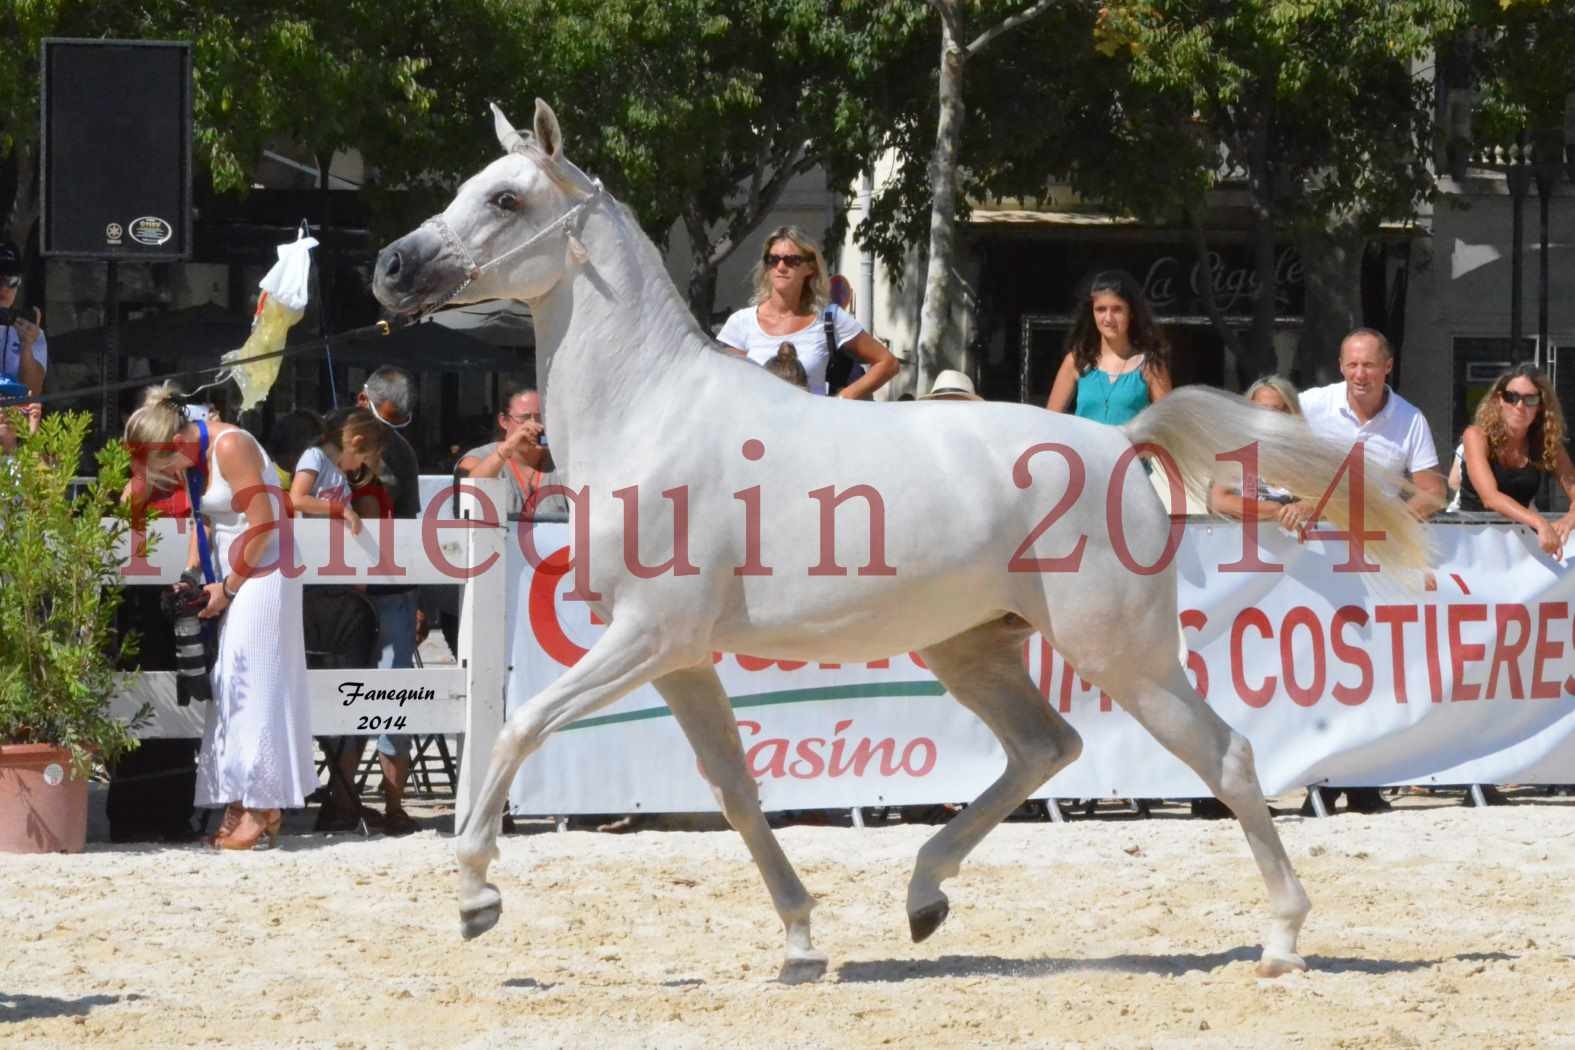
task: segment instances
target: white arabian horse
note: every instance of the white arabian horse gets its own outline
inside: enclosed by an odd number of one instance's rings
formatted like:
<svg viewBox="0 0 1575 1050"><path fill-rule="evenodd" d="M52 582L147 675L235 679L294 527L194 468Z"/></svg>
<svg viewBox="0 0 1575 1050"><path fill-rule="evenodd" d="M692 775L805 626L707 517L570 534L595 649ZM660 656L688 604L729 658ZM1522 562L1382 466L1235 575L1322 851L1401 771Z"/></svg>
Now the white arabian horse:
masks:
<svg viewBox="0 0 1575 1050"><path fill-rule="evenodd" d="M552 733L650 682L667 701L731 825L743 836L786 929L785 981L820 977L827 959L811 945L810 897L764 819L728 698L712 665L713 649L780 659L864 662L916 649L946 689L994 732L1006 753L1005 771L920 849L906 896L912 938L929 937L949 913L941 884L993 827L1081 752L1080 736L1039 695L1022 663L1023 641L1034 629L1195 772L1240 819L1270 896L1259 973L1304 969L1296 938L1310 906L1273 826L1256 777L1251 746L1208 708L1182 671L1171 520L1133 455L1134 444L1153 443L1172 456L1190 485L1206 485L1216 452L1258 443L1261 473L1297 493L1320 496L1347 452L1315 442L1301 423L1213 389L1182 388L1120 429L1020 404L947 402L892 405L811 396L723 350L699 328L632 214L564 157L556 116L538 99L533 134L521 134L493 107L503 155L463 185L444 213L382 249L373 282L380 302L402 315L491 297L525 300L532 309L552 453L574 491L577 589L609 626L578 664L512 713L492 753L479 804L458 835L461 919L466 939L490 930L501 914L501 892L486 880L507 791L520 763ZM1421 560L1421 530L1390 498L1366 506L1366 524L1389 535L1376 549L1391 565ZM1343 521L1343 483L1327 517ZM1369 488L1395 480L1368 474Z"/></svg>

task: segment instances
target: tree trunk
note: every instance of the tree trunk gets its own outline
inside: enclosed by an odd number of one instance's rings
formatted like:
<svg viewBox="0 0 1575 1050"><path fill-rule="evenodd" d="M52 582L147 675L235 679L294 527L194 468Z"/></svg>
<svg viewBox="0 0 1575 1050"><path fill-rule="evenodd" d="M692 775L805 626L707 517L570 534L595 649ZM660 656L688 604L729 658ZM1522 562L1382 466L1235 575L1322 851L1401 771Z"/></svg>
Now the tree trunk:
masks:
<svg viewBox="0 0 1575 1050"><path fill-rule="evenodd" d="M29 237L39 215L39 207L36 165L36 145L32 143L19 144L12 154L13 172L15 192L4 218L4 235L15 242L25 257L29 250Z"/></svg>
<svg viewBox="0 0 1575 1050"><path fill-rule="evenodd" d="M1204 285L1200 290L1208 315L1227 352L1236 384L1245 389L1242 373L1245 359L1244 347L1238 331L1228 323L1217 299L1211 259L1205 231L1202 207L1187 210L1189 232L1196 259L1196 272Z"/></svg>
<svg viewBox="0 0 1575 1050"><path fill-rule="evenodd" d="M1355 223L1331 224L1326 230L1305 232L1297 238L1297 250L1304 273L1306 297L1304 325L1298 347L1293 377L1301 388L1338 381L1338 347L1344 336L1362 323L1361 274L1366 238Z"/></svg>
<svg viewBox="0 0 1575 1050"><path fill-rule="evenodd" d="M1254 377L1276 372L1278 364L1273 342L1277 297L1277 276L1275 266L1275 174L1268 156L1269 146L1268 124L1266 119L1254 132L1251 148L1251 166L1249 175L1253 221L1251 233L1253 264L1257 282L1257 292L1253 304L1253 322L1247 361Z"/></svg>
<svg viewBox="0 0 1575 1050"><path fill-rule="evenodd" d="M718 261L713 258L715 251L706 224L696 210L686 210L683 218L685 229L690 241L691 264L687 287L687 302L692 314L706 333L711 333L711 315L714 307Z"/></svg>
<svg viewBox="0 0 1575 1050"><path fill-rule="evenodd" d="M926 393L933 376L942 368L942 344L950 322L952 257L955 244L955 214L958 153L965 116L962 88L966 56L954 32L954 19L943 16L941 55L939 71L939 114L936 139L929 172L932 201L928 261L916 361L916 386L920 394Z"/></svg>

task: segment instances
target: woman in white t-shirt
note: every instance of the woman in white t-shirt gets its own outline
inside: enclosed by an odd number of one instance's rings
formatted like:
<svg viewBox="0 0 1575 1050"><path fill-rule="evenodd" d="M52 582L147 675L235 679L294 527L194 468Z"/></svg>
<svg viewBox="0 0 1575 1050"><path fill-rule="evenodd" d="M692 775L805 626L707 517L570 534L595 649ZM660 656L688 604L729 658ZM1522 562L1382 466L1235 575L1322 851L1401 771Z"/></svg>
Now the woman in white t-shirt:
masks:
<svg viewBox="0 0 1575 1050"><path fill-rule="evenodd" d="M755 293L751 305L730 315L716 339L740 355L762 365L774 358L783 342L792 342L805 369L810 393L827 394L827 368L831 359L824 328L828 313L833 327L833 338L839 352L847 352L866 367L865 373L838 392L844 398L869 398L898 372L898 361L847 312L835 304L828 306L829 280L822 255L816 243L795 226L782 226L768 234L754 274Z"/></svg>

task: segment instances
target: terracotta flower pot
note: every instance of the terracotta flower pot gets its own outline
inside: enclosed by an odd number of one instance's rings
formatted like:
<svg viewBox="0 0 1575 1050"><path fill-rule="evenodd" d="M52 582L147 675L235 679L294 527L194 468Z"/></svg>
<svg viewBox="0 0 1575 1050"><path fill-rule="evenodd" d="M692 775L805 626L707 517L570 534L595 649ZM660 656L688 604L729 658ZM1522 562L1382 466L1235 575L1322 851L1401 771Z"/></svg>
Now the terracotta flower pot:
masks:
<svg viewBox="0 0 1575 1050"><path fill-rule="evenodd" d="M85 846L87 817L87 783L69 776L69 752L48 744L0 745L0 852L24 853L81 852Z"/></svg>

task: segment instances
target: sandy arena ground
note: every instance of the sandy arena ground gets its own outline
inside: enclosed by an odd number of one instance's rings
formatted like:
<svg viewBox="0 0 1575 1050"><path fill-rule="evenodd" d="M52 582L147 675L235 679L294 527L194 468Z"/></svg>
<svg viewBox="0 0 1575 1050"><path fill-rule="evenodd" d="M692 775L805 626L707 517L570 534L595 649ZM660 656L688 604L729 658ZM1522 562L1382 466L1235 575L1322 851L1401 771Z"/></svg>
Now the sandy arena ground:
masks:
<svg viewBox="0 0 1575 1050"><path fill-rule="evenodd" d="M290 835L276 853L211 855L194 848L92 846L79 856L0 857L0 1045L15 1047L680 1047L1319 1047L1575 1048L1575 803L1529 798L1512 807L1480 811L1416 800L1387 816L1278 821L1315 905L1302 941L1314 971L1270 982L1252 975L1264 893L1235 822L1165 819L1008 824L993 834L951 884L952 919L925 945L909 944L901 903L910 863L931 827L786 828L780 836L819 904L816 934L832 965L819 985L777 985L781 931L741 842L733 833L521 834L505 837L494 875L506 899L500 927L470 945L458 939L449 841L433 829L403 840Z"/></svg>

